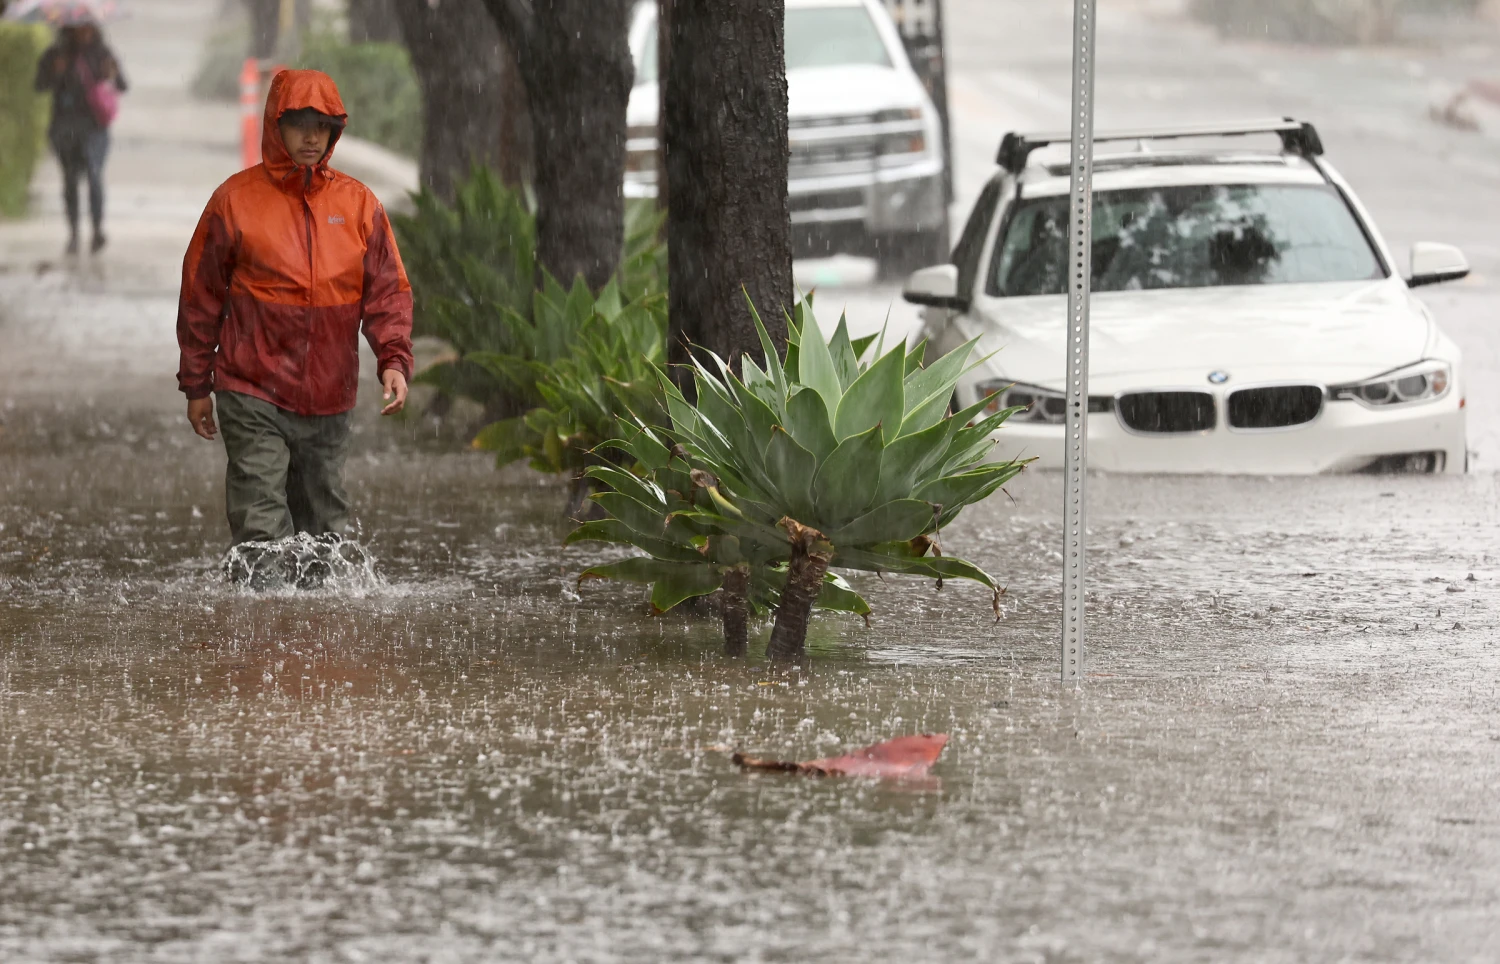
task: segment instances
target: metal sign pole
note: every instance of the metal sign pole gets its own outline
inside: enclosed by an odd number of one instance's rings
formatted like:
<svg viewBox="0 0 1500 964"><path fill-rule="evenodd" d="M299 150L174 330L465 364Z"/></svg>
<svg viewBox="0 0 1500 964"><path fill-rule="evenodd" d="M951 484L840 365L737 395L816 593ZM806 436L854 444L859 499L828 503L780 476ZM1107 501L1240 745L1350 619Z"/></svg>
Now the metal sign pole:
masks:
<svg viewBox="0 0 1500 964"><path fill-rule="evenodd" d="M1066 379L1064 549L1061 675L1063 682L1082 682L1084 660L1085 588L1087 526L1086 522L1089 314L1091 276L1092 174L1096 21L1096 0L1075 0L1073 67L1070 210L1070 267L1068 309L1068 362Z"/></svg>

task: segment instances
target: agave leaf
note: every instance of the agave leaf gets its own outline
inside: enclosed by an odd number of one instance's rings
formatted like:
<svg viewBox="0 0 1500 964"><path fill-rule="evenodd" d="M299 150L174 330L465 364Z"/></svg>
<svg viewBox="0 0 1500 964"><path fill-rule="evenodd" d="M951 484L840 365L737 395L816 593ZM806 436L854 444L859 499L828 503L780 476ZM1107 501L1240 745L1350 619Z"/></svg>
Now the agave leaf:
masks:
<svg viewBox="0 0 1500 964"><path fill-rule="evenodd" d="M862 359L871 346L873 345L879 336L872 333L872 335L864 336L852 340L852 347L855 354L858 358Z"/></svg>
<svg viewBox="0 0 1500 964"><path fill-rule="evenodd" d="M1001 588L988 573L971 563L956 557L911 557L871 550L839 551L836 565L846 569L925 576L938 579L957 578L972 580L997 591Z"/></svg>
<svg viewBox="0 0 1500 964"><path fill-rule="evenodd" d="M774 410L785 402L778 394L777 387L769 375L754 363L747 352L741 356L742 381L750 393Z"/></svg>
<svg viewBox="0 0 1500 964"><path fill-rule="evenodd" d="M873 501L879 483L883 450L881 428L877 425L863 433L844 439L818 469L812 483L818 512L815 525L825 532L843 525L867 511Z"/></svg>
<svg viewBox="0 0 1500 964"><path fill-rule="evenodd" d="M923 368L923 361L928 341L925 339L915 346L906 350L904 369L904 377L909 377Z"/></svg>
<svg viewBox="0 0 1500 964"><path fill-rule="evenodd" d="M844 526L828 534L829 541L837 552L841 546L855 547L874 544L911 540L931 530L937 521L933 504L915 499L900 499L882 504Z"/></svg>
<svg viewBox="0 0 1500 964"><path fill-rule="evenodd" d="M586 468L585 475L589 478L603 482L613 490L629 496L649 506L659 506L664 513L667 508L666 496L657 484L648 478L643 478L612 465L593 465Z"/></svg>
<svg viewBox="0 0 1500 964"><path fill-rule="evenodd" d="M842 314L834 335L828 342L831 357L842 389L847 391L861 373L859 361L849 337L847 322L847 314Z"/></svg>
<svg viewBox="0 0 1500 964"><path fill-rule="evenodd" d="M734 536L744 543L753 543L783 549L788 556L790 549L784 531L743 516L735 517L714 512L694 510L675 512L671 517L689 520L706 529Z"/></svg>
<svg viewBox="0 0 1500 964"><path fill-rule="evenodd" d="M627 452L644 469L649 472L656 472L666 469L670 461L670 451L662 441L651 433L639 430L624 438L611 439L601 443L595 448L605 450L617 450Z"/></svg>
<svg viewBox="0 0 1500 964"><path fill-rule="evenodd" d="M1029 459L1006 463L996 463L996 467L1003 466L1006 471L997 471L987 479L983 485L971 492L966 502L957 502L950 505L945 505L938 519L938 527L944 527L951 523L963 509L970 505L983 501L1025 469L1034 459Z"/></svg>
<svg viewBox="0 0 1500 964"><path fill-rule="evenodd" d="M786 407L787 415L786 428L800 444L814 454L820 463L832 453L838 443L833 431L831 418L821 395L815 391L804 388L793 395Z"/></svg>
<svg viewBox="0 0 1500 964"><path fill-rule="evenodd" d="M799 358L798 381L803 385L819 393L830 413L837 412L844 393L828 347L815 321L809 324L813 330L805 333L798 344Z"/></svg>
<svg viewBox="0 0 1500 964"><path fill-rule="evenodd" d="M834 433L841 441L880 425L887 440L893 440L899 435L904 414L904 399L902 379L904 368L904 352L899 346L878 360L858 377L834 408Z"/></svg>
<svg viewBox="0 0 1500 964"><path fill-rule="evenodd" d="M776 387L776 399L785 398L788 393L787 378L775 345L747 292L745 292L747 303L759 337L765 357L767 375Z"/></svg>
<svg viewBox="0 0 1500 964"><path fill-rule="evenodd" d="M829 573L824 582L814 606L822 611L848 613L864 617L869 617L871 610L867 602L841 579Z"/></svg>
<svg viewBox="0 0 1500 964"><path fill-rule="evenodd" d="M974 564L957 557L944 556L927 558L923 560L930 572L940 578L951 579L964 579L980 583L993 590L1001 590L1000 586L986 571Z"/></svg>
<svg viewBox="0 0 1500 964"><path fill-rule="evenodd" d="M723 580L722 568L706 564L684 566L654 581L651 599L652 610L657 614L665 613L687 599L707 595L721 587Z"/></svg>
<svg viewBox="0 0 1500 964"><path fill-rule="evenodd" d="M732 374L728 374L727 381L739 402L753 444L762 448L769 443L773 428L777 422L777 416L770 406L757 396L742 382Z"/></svg>
<svg viewBox="0 0 1500 964"><path fill-rule="evenodd" d="M646 537L659 539L663 537L666 525L665 510L659 507L654 507L618 491L607 491L593 494L591 498L606 510L613 517L620 520L632 530Z"/></svg>
<svg viewBox="0 0 1500 964"><path fill-rule="evenodd" d="M907 375L905 381L907 407L905 414L910 421L917 409L927 405L935 398L940 399L943 407L936 416L912 429L918 431L926 428L940 419L979 339L975 338L938 359L932 364Z"/></svg>
<svg viewBox="0 0 1500 964"><path fill-rule="evenodd" d="M1013 478L1024 468L1024 463L1015 462L992 463L961 474L936 479L920 487L914 494L916 498L941 506L945 511L969 505L987 496L1001 485Z"/></svg>
<svg viewBox="0 0 1500 964"><path fill-rule="evenodd" d="M567 537L564 544L569 546L578 542L591 541L628 545L646 552L654 559L670 562L701 564L703 559L696 549L689 545L677 544L665 539L647 537L631 529L618 519L609 518L584 523Z"/></svg>
<svg viewBox="0 0 1500 964"><path fill-rule="evenodd" d="M564 546L570 546L579 542L592 541L616 544L630 544L637 535L617 519L609 518L588 521L580 525L565 537Z"/></svg>
<svg viewBox="0 0 1500 964"><path fill-rule="evenodd" d="M951 418L920 432L903 436L886 446L881 466L881 477L875 500L876 505L895 499L908 497L921 480L931 477L949 454L951 439L957 427Z"/></svg>
<svg viewBox="0 0 1500 964"><path fill-rule="evenodd" d="M672 562L641 556L592 567L583 571L578 578L579 583L592 579L617 579L640 583L652 583L659 579L676 577L691 569L708 568L702 563Z"/></svg>
<svg viewBox="0 0 1500 964"><path fill-rule="evenodd" d="M770 442L765 451L765 462L767 474L786 500L786 505L791 515L800 520L812 520L814 511L812 483L818 467L815 456L800 444L783 428L775 425Z"/></svg>

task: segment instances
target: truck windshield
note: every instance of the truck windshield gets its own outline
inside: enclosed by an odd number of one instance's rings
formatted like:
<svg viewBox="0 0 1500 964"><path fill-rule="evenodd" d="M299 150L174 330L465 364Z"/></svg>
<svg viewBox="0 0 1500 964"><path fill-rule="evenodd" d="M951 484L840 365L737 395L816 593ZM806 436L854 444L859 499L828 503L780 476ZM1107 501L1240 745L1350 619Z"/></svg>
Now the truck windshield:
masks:
<svg viewBox="0 0 1500 964"><path fill-rule="evenodd" d="M852 65L892 66L885 44L867 9L862 5L819 7L793 7L786 11L785 40L787 70ZM637 86L658 82L657 30L654 18L650 30L644 32L635 56L635 82Z"/></svg>
<svg viewBox="0 0 1500 964"><path fill-rule="evenodd" d="M1349 281L1384 278L1386 272L1341 195L1329 185L1193 185L1097 192L1094 196L1092 283L1095 292L1247 285ZM987 289L990 296L1007 297L1064 294L1067 280L1068 196L1021 200L992 259Z"/></svg>

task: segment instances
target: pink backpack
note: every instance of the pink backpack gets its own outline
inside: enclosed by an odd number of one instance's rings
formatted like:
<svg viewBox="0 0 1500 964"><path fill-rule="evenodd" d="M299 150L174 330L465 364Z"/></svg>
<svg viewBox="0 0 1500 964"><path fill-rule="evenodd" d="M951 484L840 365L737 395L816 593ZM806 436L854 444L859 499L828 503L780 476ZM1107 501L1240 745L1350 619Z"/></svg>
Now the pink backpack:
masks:
<svg viewBox="0 0 1500 964"><path fill-rule="evenodd" d="M113 80L95 81L85 58L78 60L79 73L85 89L87 102L94 119L102 127L109 127L119 111L120 97L119 92Z"/></svg>

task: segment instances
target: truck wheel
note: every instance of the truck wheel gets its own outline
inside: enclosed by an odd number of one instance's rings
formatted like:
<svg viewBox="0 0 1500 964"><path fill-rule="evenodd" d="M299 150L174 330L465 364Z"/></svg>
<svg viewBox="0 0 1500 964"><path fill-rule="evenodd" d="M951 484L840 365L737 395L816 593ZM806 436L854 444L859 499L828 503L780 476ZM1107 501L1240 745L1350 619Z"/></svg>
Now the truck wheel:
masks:
<svg viewBox="0 0 1500 964"><path fill-rule="evenodd" d="M918 269L946 262L949 258L948 232L940 227L921 231L884 234L876 237L873 245L879 279L886 281L904 280L907 275Z"/></svg>

